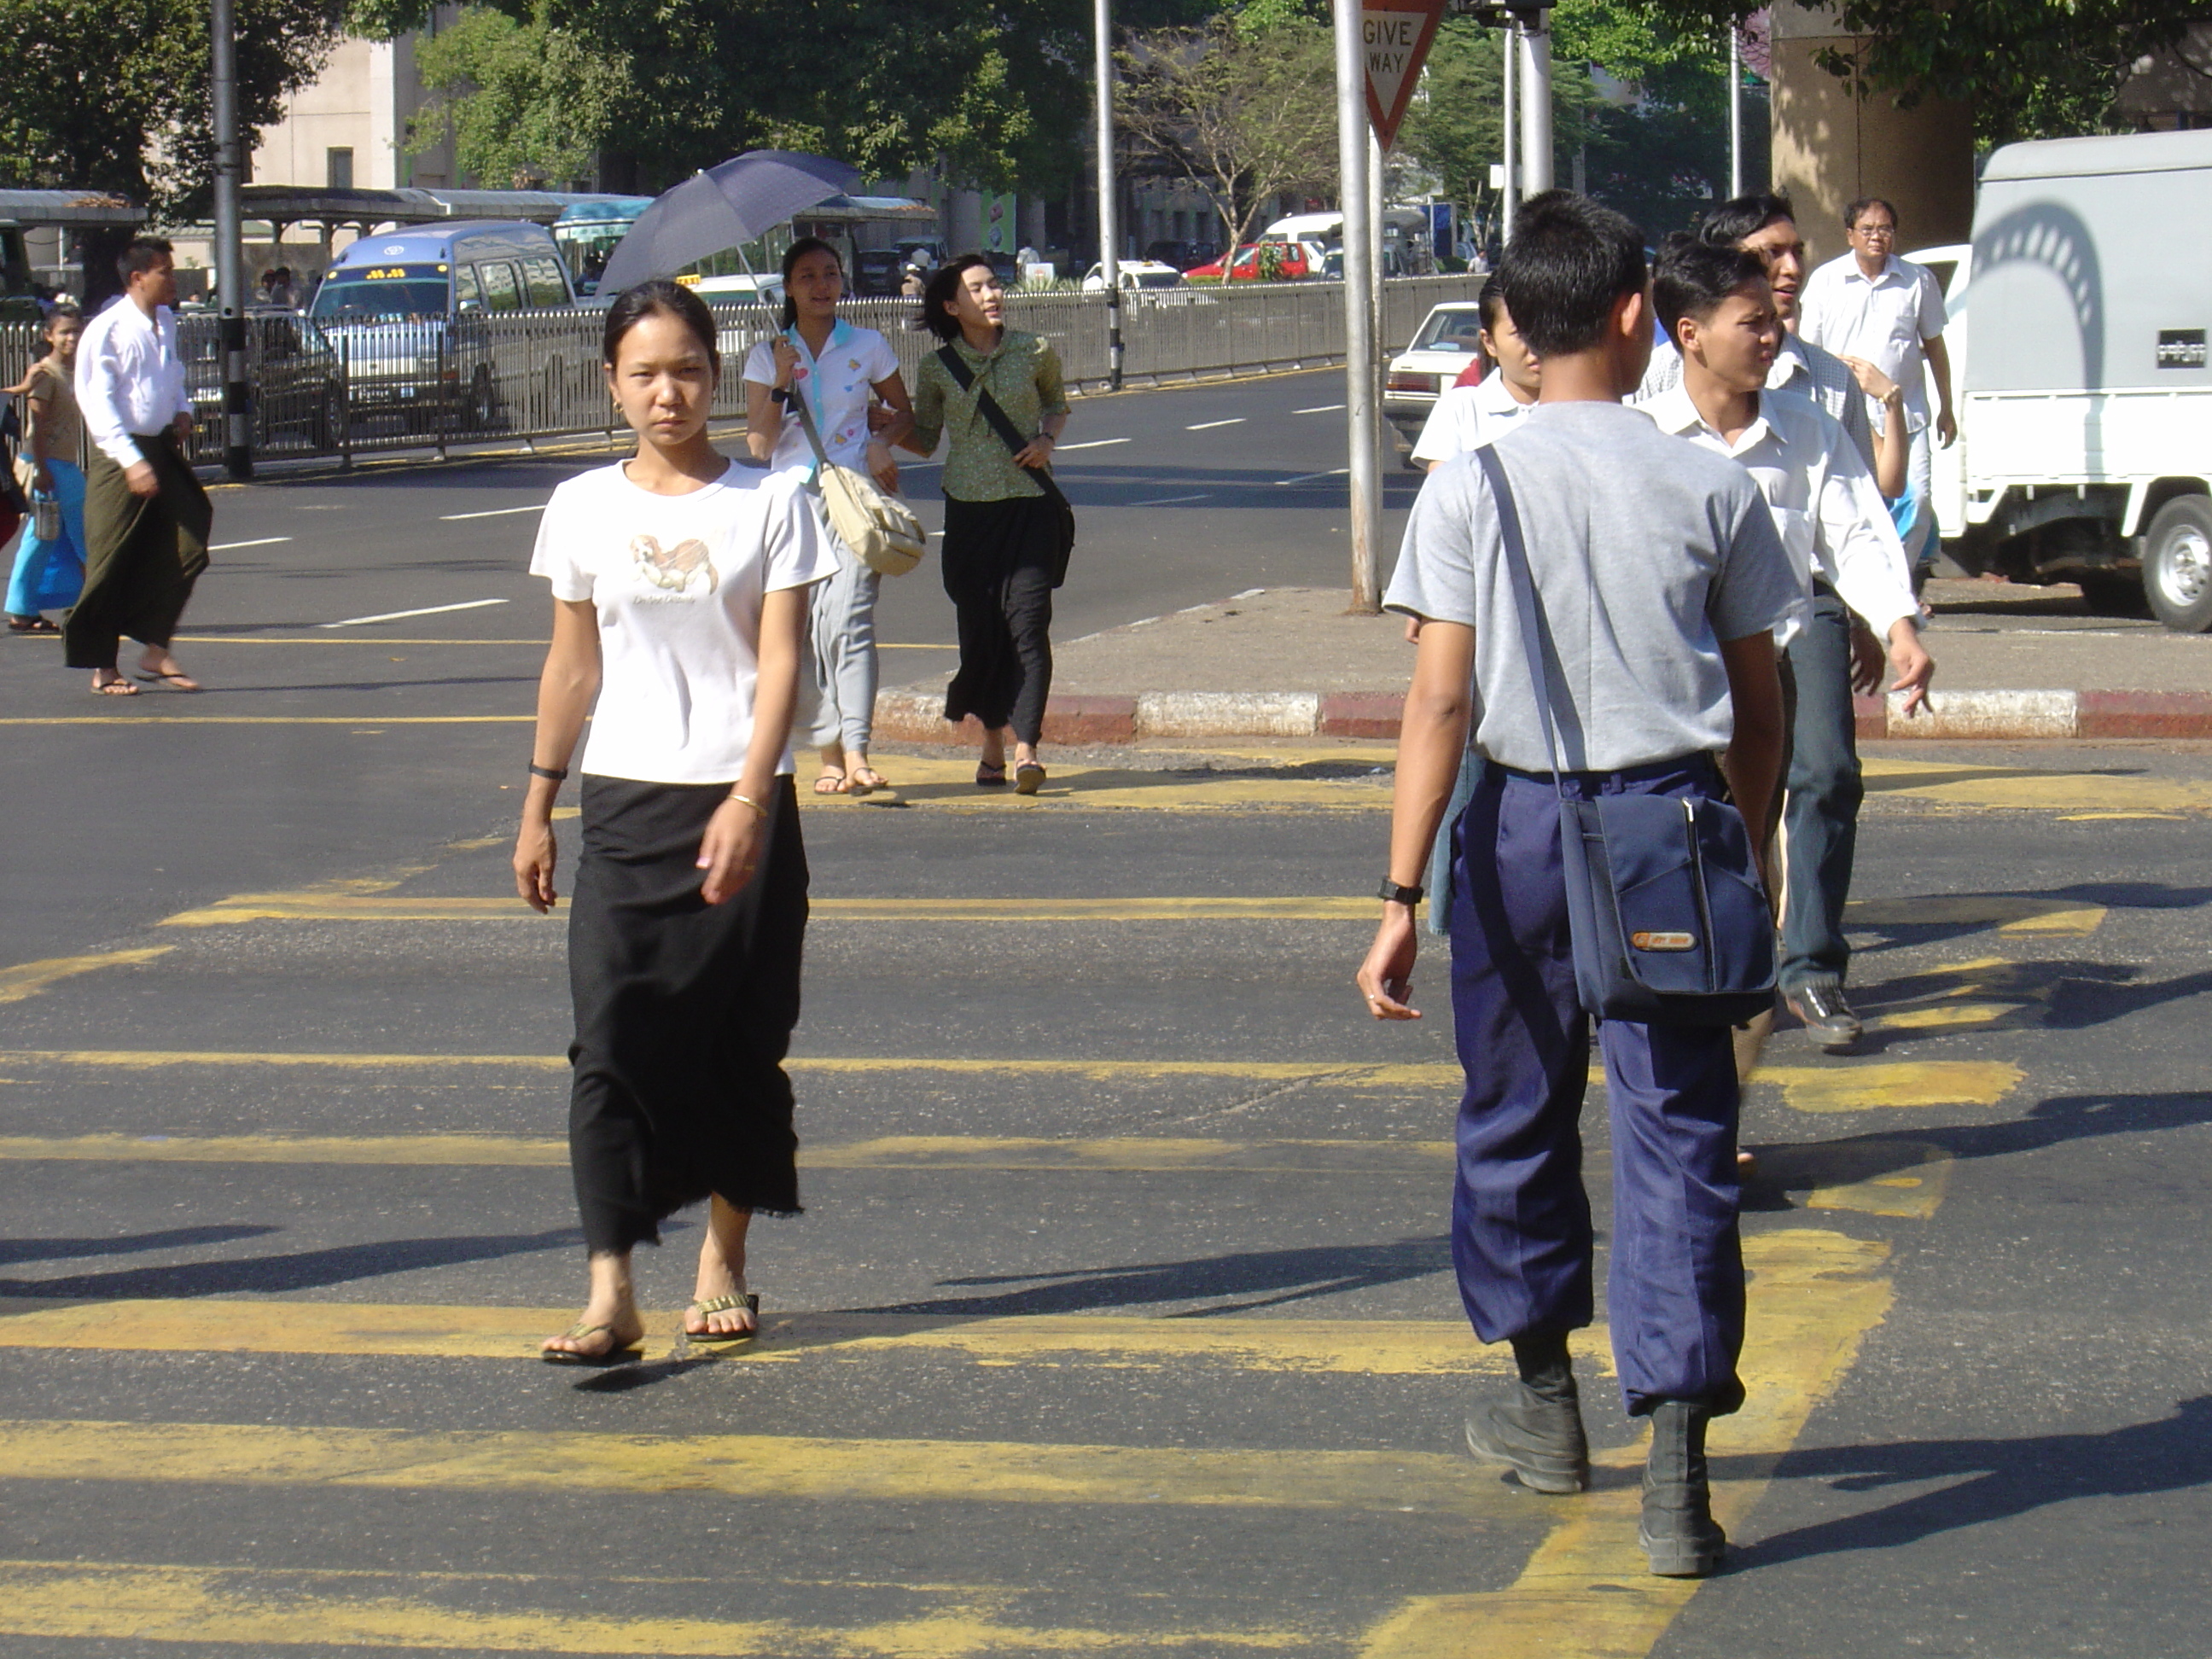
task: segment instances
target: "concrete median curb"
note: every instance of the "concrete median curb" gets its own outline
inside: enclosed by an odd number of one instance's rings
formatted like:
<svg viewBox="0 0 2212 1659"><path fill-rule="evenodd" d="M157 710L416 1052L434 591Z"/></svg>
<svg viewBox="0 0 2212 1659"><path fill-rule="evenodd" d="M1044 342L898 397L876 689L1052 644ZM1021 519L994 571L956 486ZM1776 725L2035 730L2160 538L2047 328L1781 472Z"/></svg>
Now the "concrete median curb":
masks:
<svg viewBox="0 0 2212 1659"><path fill-rule="evenodd" d="M1397 736L1402 695L1385 692L1160 692L1122 696L1073 695L1052 697L1045 718L1044 741L1059 745L1112 744L1171 738L1325 738L1389 739ZM1908 720L1897 698L1856 698L1857 735L1863 739L1977 740L2212 738L2212 693L2017 690L1937 691L1928 711ZM957 727L942 719L943 694L930 689L884 691L877 704L875 733L883 741L971 745L981 740L981 727L971 719Z"/></svg>

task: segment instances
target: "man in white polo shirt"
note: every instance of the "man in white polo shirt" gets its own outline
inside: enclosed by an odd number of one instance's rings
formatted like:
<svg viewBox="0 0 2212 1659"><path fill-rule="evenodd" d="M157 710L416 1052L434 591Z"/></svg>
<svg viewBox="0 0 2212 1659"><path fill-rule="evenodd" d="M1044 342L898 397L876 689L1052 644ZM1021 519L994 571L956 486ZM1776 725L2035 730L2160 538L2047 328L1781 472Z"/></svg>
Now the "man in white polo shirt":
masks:
<svg viewBox="0 0 2212 1659"><path fill-rule="evenodd" d="M1864 359L1899 386L1914 434L1908 487L1916 508L1912 532L1918 562L1932 562L1936 542L1929 503L1932 465L1925 380L1932 372L1939 406L1933 419L1933 433L1947 448L1956 438L1950 362L1942 335L1948 319L1941 289L1932 271L1895 255L1898 221L1893 205L1881 198L1863 198L1849 204L1844 219L1850 252L1819 267L1808 280L1800 302L1802 337L1841 357Z"/></svg>
<svg viewBox="0 0 2212 1659"><path fill-rule="evenodd" d="M1855 857L1856 819L1863 794L1851 694L1879 684L1853 671L1853 614L1883 641L1908 716L1923 699L1934 667L1918 637L1918 612L1902 547L1871 474L1840 424L1806 398L1771 389L1771 368L1784 331L1761 260L1750 252L1679 235L1662 248L1654 285L1658 315L1682 356L1682 383L1640 407L1664 430L1741 464L1760 486L1798 579L1805 608L1778 633L1790 730L1786 781L1785 890L1780 984L1785 998L1823 1048L1839 1053L1856 1042L1862 1030L1843 993L1850 952L1842 922Z"/></svg>

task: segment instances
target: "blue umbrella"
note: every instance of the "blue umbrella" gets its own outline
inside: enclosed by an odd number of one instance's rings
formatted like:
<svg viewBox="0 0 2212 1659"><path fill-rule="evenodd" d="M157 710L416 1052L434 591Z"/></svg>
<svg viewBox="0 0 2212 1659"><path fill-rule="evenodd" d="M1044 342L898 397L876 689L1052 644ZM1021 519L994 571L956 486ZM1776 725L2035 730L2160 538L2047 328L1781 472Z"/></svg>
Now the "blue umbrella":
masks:
<svg viewBox="0 0 2212 1659"><path fill-rule="evenodd" d="M859 170L839 161L800 152L752 151L702 172L662 194L647 208L611 255L599 281L598 293L607 296L652 278L668 276L709 256L752 240L793 215L854 188L860 180Z"/></svg>

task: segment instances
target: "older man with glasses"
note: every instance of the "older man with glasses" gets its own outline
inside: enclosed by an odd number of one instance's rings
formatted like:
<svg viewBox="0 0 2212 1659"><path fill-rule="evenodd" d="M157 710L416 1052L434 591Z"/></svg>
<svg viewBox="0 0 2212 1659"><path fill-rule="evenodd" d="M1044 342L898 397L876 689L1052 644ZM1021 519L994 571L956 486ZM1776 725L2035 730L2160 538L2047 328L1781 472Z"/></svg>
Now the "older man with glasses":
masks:
<svg viewBox="0 0 2212 1659"><path fill-rule="evenodd" d="M1802 337L1840 356L1868 360L1900 387L1914 434L1907 485L1914 507L1907 533L1907 549L1920 567L1933 563L1936 543L1936 526L1929 507L1931 467L1925 371L1933 371L1938 404L1932 428L1946 448L1956 439L1950 362L1942 336L1948 317L1935 273L1894 253L1899 222L1893 204L1880 198L1863 198L1850 204L1844 217L1850 252L1819 267L1807 281L1800 303Z"/></svg>

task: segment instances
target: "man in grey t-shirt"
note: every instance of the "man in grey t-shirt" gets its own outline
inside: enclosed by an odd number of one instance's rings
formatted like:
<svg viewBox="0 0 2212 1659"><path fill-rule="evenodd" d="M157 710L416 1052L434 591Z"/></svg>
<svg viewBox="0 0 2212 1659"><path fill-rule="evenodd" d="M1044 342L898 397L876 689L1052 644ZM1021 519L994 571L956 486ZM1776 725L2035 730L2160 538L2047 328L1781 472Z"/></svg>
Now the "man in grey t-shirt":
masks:
<svg viewBox="0 0 2212 1659"><path fill-rule="evenodd" d="M1408 1019L1419 878L1470 736L1482 775L1459 825L1451 931L1453 1015L1466 1087L1459 1115L1453 1237L1462 1297L1480 1339L1511 1341L1520 1379L1509 1397L1479 1407L1467 1423L1469 1448L1540 1492L1573 1492L1588 1485L1588 1454L1566 1338L1594 1320L1592 1229L1580 1171L1579 1113L1587 1083L1589 1017L1577 995L1560 857L1560 794L1652 793L1741 802L1753 845L1762 845L1781 747L1780 697L1771 629L1800 603L1799 586L1754 481L1725 458L1691 452L1619 400L1639 383L1651 349L1648 276L1637 228L1587 199L1551 191L1524 205L1502 272L1508 310L1545 367L1537 409L1492 447L1516 498L1555 661L1550 665L1563 770L1555 781L1503 555L1497 504L1470 457L1445 462L1424 485L1385 603L1423 620L1401 732L1384 915L1358 981L1376 1018ZM1629 1413L1654 1419L1640 1536L1656 1574L1698 1577L1718 1567L1726 1542L1711 1514L1703 1451L1705 1422L1740 1406L1744 1281L1736 1230L1736 1076L1729 1030L1604 1021L1600 1030L1613 1121L1614 1203L1609 1302L1618 1372Z"/></svg>

